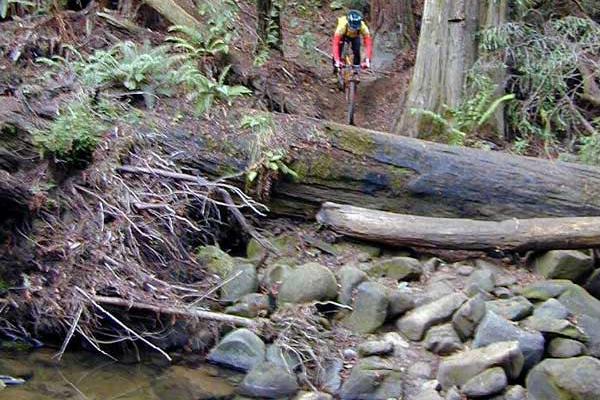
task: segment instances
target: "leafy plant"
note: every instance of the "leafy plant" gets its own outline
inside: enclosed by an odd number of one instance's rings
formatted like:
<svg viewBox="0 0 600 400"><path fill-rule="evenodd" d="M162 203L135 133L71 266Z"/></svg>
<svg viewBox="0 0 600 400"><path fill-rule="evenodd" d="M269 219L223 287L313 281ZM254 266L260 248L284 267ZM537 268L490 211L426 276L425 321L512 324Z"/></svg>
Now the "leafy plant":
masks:
<svg viewBox="0 0 600 400"><path fill-rule="evenodd" d="M582 139L583 144L581 148L579 153L581 161L586 164L600 166L600 134L596 134Z"/></svg>
<svg viewBox="0 0 600 400"><path fill-rule="evenodd" d="M185 26L177 25L169 28L169 32L176 32L182 34L179 36L170 36L165 39L174 43L174 47L184 51L194 58L199 58L209 55L214 56L218 54L227 54L229 51L229 43L231 39L231 33L211 29L207 31L201 31Z"/></svg>

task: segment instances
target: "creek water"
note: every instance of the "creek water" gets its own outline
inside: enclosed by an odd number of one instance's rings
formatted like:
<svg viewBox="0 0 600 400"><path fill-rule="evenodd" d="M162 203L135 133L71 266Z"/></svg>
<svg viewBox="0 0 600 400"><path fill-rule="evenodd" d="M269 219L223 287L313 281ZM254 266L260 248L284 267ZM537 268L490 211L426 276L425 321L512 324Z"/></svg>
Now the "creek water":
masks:
<svg viewBox="0 0 600 400"><path fill-rule="evenodd" d="M240 374L205 364L190 366L177 365L163 366L149 362L127 364L115 362L91 353L81 352L65 353L60 362L53 358L57 350L43 349L32 352L0 352L0 375L26 378L24 385L8 386L0 391L0 400L167 400L192 400L225 399L233 397L235 386L243 378Z"/></svg>

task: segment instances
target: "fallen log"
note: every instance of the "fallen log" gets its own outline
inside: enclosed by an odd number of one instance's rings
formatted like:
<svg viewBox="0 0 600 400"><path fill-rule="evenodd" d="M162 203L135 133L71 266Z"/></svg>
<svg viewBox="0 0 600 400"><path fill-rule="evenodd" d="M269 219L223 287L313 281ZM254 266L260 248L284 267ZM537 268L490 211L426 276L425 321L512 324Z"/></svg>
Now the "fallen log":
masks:
<svg viewBox="0 0 600 400"><path fill-rule="evenodd" d="M323 202L330 201L407 214L438 217L458 217L499 220L516 217L524 218L564 216L600 216L600 169L578 164L523 157L497 152L445 145L313 119L272 114L276 142L285 144L286 162L298 175L298 179L280 179L273 184L269 206L276 213L313 217ZM179 164L197 173L210 176L234 175L249 169L252 164L251 151L255 135L247 130L239 130L239 122L225 125L215 134L216 124L199 135L184 128L168 135L169 147L185 149L174 157ZM232 113L229 118L242 118Z"/></svg>
<svg viewBox="0 0 600 400"><path fill-rule="evenodd" d="M466 219L436 218L398 214L333 203L325 203L317 215L318 222L342 234L359 239L396 246L459 250L478 250L483 251L500 250L523 251L527 250L582 249L600 247L600 217L549 218L513 219L496 222Z"/></svg>

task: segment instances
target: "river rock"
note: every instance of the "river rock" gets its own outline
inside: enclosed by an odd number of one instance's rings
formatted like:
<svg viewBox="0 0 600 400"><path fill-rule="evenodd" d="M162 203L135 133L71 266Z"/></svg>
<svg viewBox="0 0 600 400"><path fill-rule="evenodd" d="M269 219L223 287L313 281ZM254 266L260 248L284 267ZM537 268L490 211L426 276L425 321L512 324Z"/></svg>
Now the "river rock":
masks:
<svg viewBox="0 0 600 400"><path fill-rule="evenodd" d="M222 286L220 290L221 293L220 300L224 302L235 302L245 295L256 292L258 289L258 279L256 269L254 265L247 263L241 263L233 265L228 275L224 278L225 282Z"/></svg>
<svg viewBox="0 0 600 400"><path fill-rule="evenodd" d="M600 269L597 269L593 271L593 272L587 280L584 286L585 289L593 296L600 299Z"/></svg>
<svg viewBox="0 0 600 400"><path fill-rule="evenodd" d="M389 301L387 297L387 288L379 283L373 282L363 282L357 287L355 299L353 305L353 311L343 322L346 327L355 332L362 333L371 333L381 326L385 321L387 314Z"/></svg>
<svg viewBox="0 0 600 400"><path fill-rule="evenodd" d="M454 315L452 319L452 324L455 330L462 341L465 341L473 335L477 326L484 316L486 311L486 305L484 296L482 294L478 294L470 299L462 305Z"/></svg>
<svg viewBox="0 0 600 400"><path fill-rule="evenodd" d="M399 317L409 311L415 307L415 296L413 292L409 289L404 288L402 289L390 290L388 294L389 302L388 310L387 315L387 319L394 319Z"/></svg>
<svg viewBox="0 0 600 400"><path fill-rule="evenodd" d="M515 340L519 342L519 346L524 358L524 370L530 369L542 359L544 351L544 338L542 334L538 332L527 332L491 311L487 311L485 316L477 328L473 344L473 348L483 347L493 343L510 341Z"/></svg>
<svg viewBox="0 0 600 400"><path fill-rule="evenodd" d="M422 294L415 298L415 306L421 306L433 302L456 292L456 290L448 281L442 280L437 281L430 281L425 287Z"/></svg>
<svg viewBox="0 0 600 400"><path fill-rule="evenodd" d="M367 274L359 269L355 267L347 265L342 267L338 272L338 276L341 287L339 295L338 300L341 304L350 305L352 304L352 298L354 289L361 283L368 280Z"/></svg>
<svg viewBox="0 0 600 400"><path fill-rule="evenodd" d="M299 388L296 377L278 365L270 362L264 362L253 367L248 373L238 388L240 394L251 397L265 399L276 399L293 395L297 392Z"/></svg>
<svg viewBox="0 0 600 400"><path fill-rule="evenodd" d="M420 340L429 328L434 325L448 321L452 315L468 298L462 293L453 293L431 303L426 304L411 311L397 321L397 329L408 338L412 340Z"/></svg>
<svg viewBox="0 0 600 400"><path fill-rule="evenodd" d="M490 301L486 302L486 308L509 320L516 321L520 320L530 315L534 308L532 303L523 296L517 296L512 298Z"/></svg>
<svg viewBox="0 0 600 400"><path fill-rule="evenodd" d="M333 358L335 359L326 360L323 365L324 369L324 373L319 377L320 381L318 382L321 389L325 391L333 394L337 394L340 389L342 384L342 380L340 375L344 368L344 364L343 360L337 358Z"/></svg>
<svg viewBox="0 0 600 400"><path fill-rule="evenodd" d="M321 392L301 392L293 399L296 400L333 400L333 396L327 393Z"/></svg>
<svg viewBox="0 0 600 400"><path fill-rule="evenodd" d="M279 288L286 277L293 271L292 267L286 264L279 262L268 266L262 275L261 282L262 286L266 288L272 292L278 292Z"/></svg>
<svg viewBox="0 0 600 400"><path fill-rule="evenodd" d="M235 369L246 371L258 364L262 363L265 359L266 348L264 343L258 336L248 329L242 328L231 332L225 336L209 354L207 360L211 362Z"/></svg>
<svg viewBox="0 0 600 400"><path fill-rule="evenodd" d="M408 367L408 372L409 376L418 378L423 379L431 379L434 377L433 373L433 369L430 363L422 361L418 361L411 364L409 368Z"/></svg>
<svg viewBox="0 0 600 400"><path fill-rule="evenodd" d="M435 389L429 388L423 390L416 395L413 399L416 400L443 400L443 399L440 395Z"/></svg>
<svg viewBox="0 0 600 400"><path fill-rule="evenodd" d="M466 382L462 388L462 392L469 397L481 397L490 396L499 393L505 389L508 383L506 375L504 371L501 367L495 367L486 370L470 379Z"/></svg>
<svg viewBox="0 0 600 400"><path fill-rule="evenodd" d="M251 293L244 296L235 304L226 308L225 313L251 318L260 317L265 317L269 312L271 308L271 303L268 295L257 293Z"/></svg>
<svg viewBox="0 0 600 400"><path fill-rule="evenodd" d="M451 324L443 324L445 325L434 326L427 332L424 343L426 349L438 355L447 355L462 349L463 346L461 341Z"/></svg>
<svg viewBox="0 0 600 400"><path fill-rule="evenodd" d="M528 390L530 400L563 400L567 399L580 400L593 400L600 399L600 360L590 357L585 356L576 358L562 359L547 359L543 361L530 371L526 380L526 386Z"/></svg>
<svg viewBox="0 0 600 400"><path fill-rule="evenodd" d="M550 341L547 351L551 358L570 358L579 356L585 354L585 346L580 342L575 340L563 338L555 338Z"/></svg>
<svg viewBox="0 0 600 400"><path fill-rule="evenodd" d="M589 294L582 288L576 285L572 285L568 290L562 293L558 299L569 311L574 316L578 326L585 333L588 338L586 343L589 354L596 357L600 357L600 301Z"/></svg>
<svg viewBox="0 0 600 400"><path fill-rule="evenodd" d="M470 276L467 282L467 293L470 297L474 296L479 293L485 293L490 292L494 289L495 285L495 277L494 273L490 270L480 269L473 272Z"/></svg>
<svg viewBox="0 0 600 400"><path fill-rule="evenodd" d="M470 379L489 368L498 366L503 368L506 374L509 379L515 379L520 375L523 368L524 358L517 341L511 341L507 342L500 342L491 344L485 347L469 350L444 358L439 365L437 379L445 390L453 386L462 386Z"/></svg>
<svg viewBox="0 0 600 400"><path fill-rule="evenodd" d="M460 392L458 388L454 386L447 390L446 393L445 400L463 400L463 397Z"/></svg>
<svg viewBox="0 0 600 400"><path fill-rule="evenodd" d="M300 357L295 353L286 349L279 345L275 344L271 344L267 346L266 355L266 359L267 361L279 366L289 372L294 372L302 363Z"/></svg>
<svg viewBox="0 0 600 400"><path fill-rule="evenodd" d="M405 280L418 280L422 273L423 267L419 260L409 257L393 257L393 258L382 260L371 266L367 271L368 275L375 278L390 278L398 281Z"/></svg>
<svg viewBox="0 0 600 400"><path fill-rule="evenodd" d="M553 298L547 300L537 307L536 308L533 313L533 316L537 318L544 318L565 319L569 316L569 312L567 308L561 303L557 300Z"/></svg>
<svg viewBox="0 0 600 400"><path fill-rule="evenodd" d="M402 396L403 390L402 379L403 375L400 370L395 368L392 362L383 360L376 357L370 357L360 360L354 367L350 375L343 385L340 391L340 398L343 400L386 400L390 398L398 398Z"/></svg>
<svg viewBox="0 0 600 400"><path fill-rule="evenodd" d="M369 341L361 343L358 347L358 354L363 357L366 357L376 355L386 355L391 353L394 351L394 347L392 343L388 341L382 340L376 341Z"/></svg>
<svg viewBox="0 0 600 400"><path fill-rule="evenodd" d="M555 336L560 336L583 341L588 341L588 336L583 331L569 321L564 319L559 319L539 317L530 317L522 322L522 326L530 330L535 330L547 334Z"/></svg>
<svg viewBox="0 0 600 400"><path fill-rule="evenodd" d="M514 385L516 386L509 387L505 394L504 399L505 400L527 400L527 392L525 388L519 385Z"/></svg>
<svg viewBox="0 0 600 400"><path fill-rule="evenodd" d="M329 269L317 263L310 263L299 266L285 275L277 297L278 303L303 303L313 301L331 300L337 298L337 283L334 275Z"/></svg>
<svg viewBox="0 0 600 400"><path fill-rule="evenodd" d="M535 268L536 272L548 279L564 279L577 282L589 274L593 268L593 260L591 256L576 250L552 250L539 257L535 261Z"/></svg>
<svg viewBox="0 0 600 400"><path fill-rule="evenodd" d="M566 280L551 280L547 281L536 282L527 286L521 290L521 295L533 301L545 301L551 298L556 298L573 286L573 282Z"/></svg>
<svg viewBox="0 0 600 400"><path fill-rule="evenodd" d="M210 273L215 274L222 278L224 278L229 275L234 266L235 262L231 256L216 246L204 246L199 248L197 255L197 259L200 264L205 266Z"/></svg>

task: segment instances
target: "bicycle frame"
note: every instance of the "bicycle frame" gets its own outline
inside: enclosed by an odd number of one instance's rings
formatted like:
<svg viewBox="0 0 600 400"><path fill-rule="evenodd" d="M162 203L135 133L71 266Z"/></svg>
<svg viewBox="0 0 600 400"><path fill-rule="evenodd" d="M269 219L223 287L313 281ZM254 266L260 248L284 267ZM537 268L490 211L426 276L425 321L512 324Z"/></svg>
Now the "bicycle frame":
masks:
<svg viewBox="0 0 600 400"><path fill-rule="evenodd" d="M360 70L360 66L354 66L352 62L352 56L348 50L347 46L345 43L343 52L344 56L344 65L339 69L338 74L339 83L341 88L345 93L345 97L347 105L347 121L349 125L354 125L355 100L358 83L360 82L359 74Z"/></svg>

